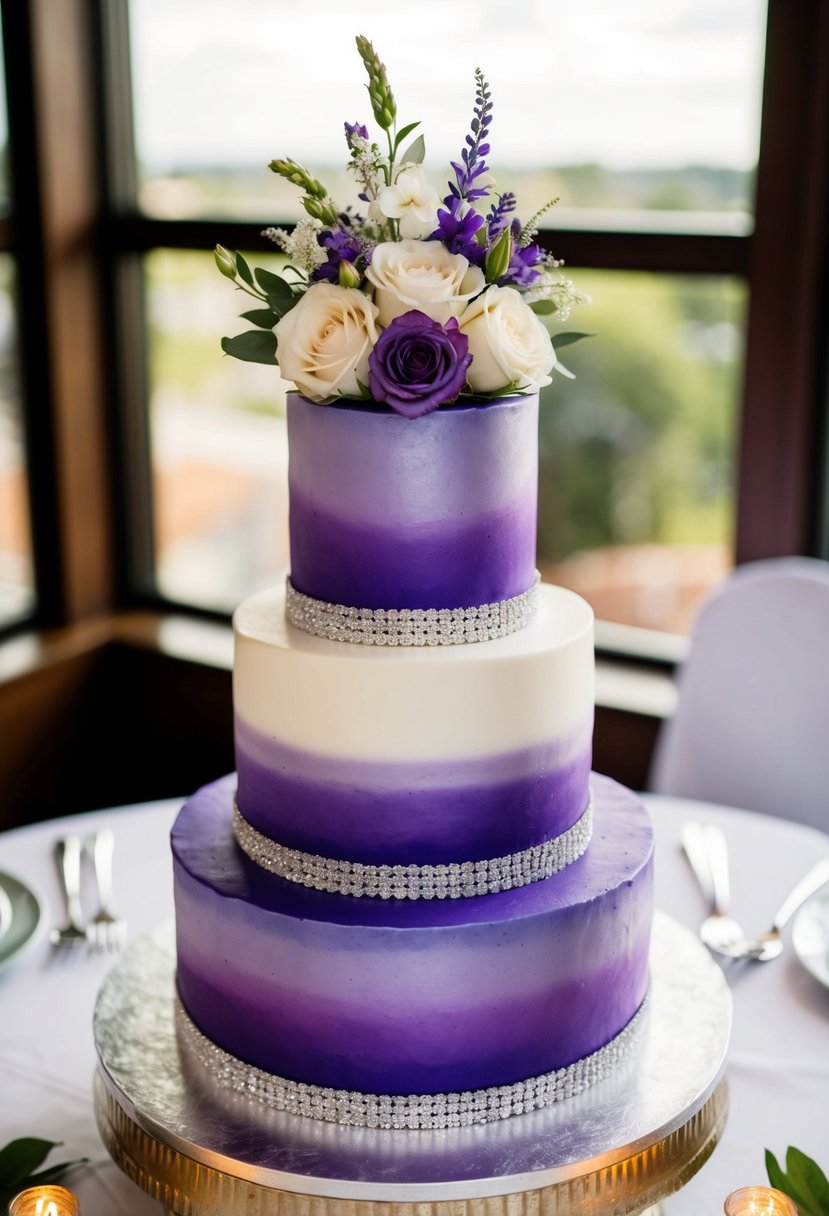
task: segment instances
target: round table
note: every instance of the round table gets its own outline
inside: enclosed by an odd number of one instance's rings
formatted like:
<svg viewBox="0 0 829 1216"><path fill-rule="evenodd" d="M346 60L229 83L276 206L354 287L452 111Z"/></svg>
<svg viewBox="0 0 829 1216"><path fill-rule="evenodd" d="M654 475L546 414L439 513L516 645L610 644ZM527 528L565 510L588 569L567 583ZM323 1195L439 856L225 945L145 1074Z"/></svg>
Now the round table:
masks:
<svg viewBox="0 0 829 1216"><path fill-rule="evenodd" d="M106 823L116 833L115 878L118 909L128 917L131 942L172 915L172 874L167 837L180 800L89 813L0 834L0 871L15 875L39 893L45 912L41 933L23 954L0 972L0 1146L16 1136L35 1135L64 1143L48 1160L88 1156L91 1162L68 1175L66 1182L79 1196L84 1216L159 1215L159 1205L125 1177L109 1159L98 1136L93 1109L93 1079L96 1063L91 1020L96 994L115 957L86 951L57 953L49 944L46 930L64 916L53 855L55 838L72 830L85 836ZM793 1144L827 1165L824 1126L829 1089L829 993L804 970L790 948L774 963L725 966L734 1001L734 1020L728 1070L730 1113L722 1141L698 1175L662 1204L665 1216L689 1216L721 1210L724 1195L742 1185L765 1182L764 1151L768 1146L779 1157ZM820 856L829 856L829 839L818 832L783 820L661 796L647 796L656 831L656 902L660 910L692 927L704 916L704 903L678 846L681 824L687 817L724 826L731 847L734 915L750 929L766 928L787 890Z"/></svg>

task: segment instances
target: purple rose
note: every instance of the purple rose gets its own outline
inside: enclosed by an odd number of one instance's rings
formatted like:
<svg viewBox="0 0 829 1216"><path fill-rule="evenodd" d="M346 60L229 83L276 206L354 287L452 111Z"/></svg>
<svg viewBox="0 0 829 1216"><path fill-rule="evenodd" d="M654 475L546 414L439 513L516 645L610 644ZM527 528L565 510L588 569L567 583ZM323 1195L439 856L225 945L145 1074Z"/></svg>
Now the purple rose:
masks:
<svg viewBox="0 0 829 1216"><path fill-rule="evenodd" d="M466 372L471 362L468 339L459 329L456 318L452 318L442 325L416 309L394 318L380 335L369 357L369 387L374 400L384 402L406 418L416 418L456 399L466 382Z"/></svg>

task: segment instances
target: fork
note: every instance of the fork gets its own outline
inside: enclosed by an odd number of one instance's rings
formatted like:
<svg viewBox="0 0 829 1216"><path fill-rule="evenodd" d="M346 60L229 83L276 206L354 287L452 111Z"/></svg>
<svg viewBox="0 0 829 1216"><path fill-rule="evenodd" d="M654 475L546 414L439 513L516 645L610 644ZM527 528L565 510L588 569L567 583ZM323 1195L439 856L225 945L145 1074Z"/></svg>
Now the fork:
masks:
<svg viewBox="0 0 829 1216"><path fill-rule="evenodd" d="M72 834L56 842L55 854L64 897L67 919L65 925L52 929L49 939L53 945L62 948L79 946L87 941L87 932L84 926L80 898L80 875L81 845L79 837Z"/></svg>
<svg viewBox="0 0 829 1216"><path fill-rule="evenodd" d="M113 911L112 863L114 848L114 837L110 828L99 829L87 846L92 858L99 899L99 910L89 923L87 933L90 944L98 950L117 950L122 948L126 942L127 921Z"/></svg>

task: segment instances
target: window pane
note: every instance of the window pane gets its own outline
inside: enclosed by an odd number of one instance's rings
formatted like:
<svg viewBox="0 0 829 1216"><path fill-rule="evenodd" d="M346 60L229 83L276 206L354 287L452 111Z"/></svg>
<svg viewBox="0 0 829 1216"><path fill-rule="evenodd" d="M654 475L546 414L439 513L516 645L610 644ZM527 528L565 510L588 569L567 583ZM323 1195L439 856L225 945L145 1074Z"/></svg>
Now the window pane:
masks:
<svg viewBox="0 0 829 1216"><path fill-rule="evenodd" d="M219 344L221 333L234 334L245 325L237 319L243 305L216 269L212 255L158 250L144 260L149 332L150 415L157 588L165 597L229 612L250 591L273 583L277 572L288 567L287 522L287 444L284 419L285 386L274 369L224 357Z"/></svg>
<svg viewBox="0 0 829 1216"><path fill-rule="evenodd" d="M22 429L16 337L13 270L13 263L10 255L0 254L0 624L6 624L28 613L35 603L24 439Z"/></svg>
<svg viewBox="0 0 829 1216"><path fill-rule="evenodd" d="M594 331L596 336L561 352L562 361L578 376L573 382L557 377L542 400L539 559L544 578L572 587L590 601L600 619L671 632L686 632L701 597L723 576L731 561L734 516L735 436L742 363L746 293L742 284L732 279L573 271L574 279L595 301L580 311L574 328Z"/></svg>
<svg viewBox="0 0 829 1216"><path fill-rule="evenodd" d="M761 0L630 0L619 6L600 0L539 0L504 6L502 0L422 0L414 24L407 10L380 0L365 0L358 13L334 0L307 0L301 5L274 5L271 0L237 0L230 23L222 0L131 0L131 33L141 201L148 212L172 216L222 212L277 220L297 215L297 192L264 169L270 158L290 156L318 172L344 206L356 193L344 174L343 120L372 122L353 35L365 32L386 64L402 123L421 119L427 143L426 168L438 186L451 158L457 158L472 112L475 66L480 64L491 85L495 108L490 161L500 189L514 189L527 214L554 196L562 197L561 224L569 218L562 208L670 211L672 224L683 226L679 212L708 213L708 227L723 227L712 213L730 213L732 227L744 231L752 205L752 173L758 150L765 3Z"/></svg>

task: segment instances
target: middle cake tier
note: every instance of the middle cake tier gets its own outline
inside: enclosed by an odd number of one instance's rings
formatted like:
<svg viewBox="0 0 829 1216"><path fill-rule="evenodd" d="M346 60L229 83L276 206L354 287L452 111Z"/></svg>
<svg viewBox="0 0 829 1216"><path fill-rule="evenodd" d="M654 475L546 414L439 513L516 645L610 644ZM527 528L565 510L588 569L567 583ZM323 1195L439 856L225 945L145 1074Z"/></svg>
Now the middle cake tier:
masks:
<svg viewBox="0 0 829 1216"><path fill-rule="evenodd" d="M239 812L253 829L286 848L319 857L381 866L450 864L512 856L562 836L588 811L594 694L593 615L585 600L563 589L542 584L532 622L510 636L480 643L431 647L385 647L352 645L313 636L286 622L284 590L267 591L245 601L235 613L234 701Z"/></svg>

